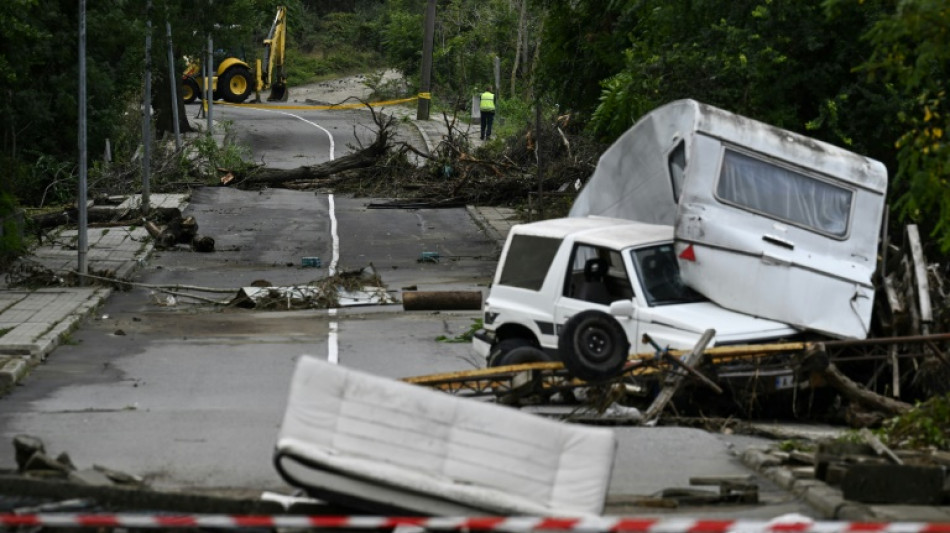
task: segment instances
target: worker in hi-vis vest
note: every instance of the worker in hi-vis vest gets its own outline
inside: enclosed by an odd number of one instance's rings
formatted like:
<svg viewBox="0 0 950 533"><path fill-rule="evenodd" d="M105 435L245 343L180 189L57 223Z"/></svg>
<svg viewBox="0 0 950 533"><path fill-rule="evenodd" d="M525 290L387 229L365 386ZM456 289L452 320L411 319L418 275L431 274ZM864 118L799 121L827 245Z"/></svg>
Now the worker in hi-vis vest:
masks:
<svg viewBox="0 0 950 533"><path fill-rule="evenodd" d="M490 85L480 97L480 134L480 138L484 140L489 138L491 134L495 110L495 96Z"/></svg>

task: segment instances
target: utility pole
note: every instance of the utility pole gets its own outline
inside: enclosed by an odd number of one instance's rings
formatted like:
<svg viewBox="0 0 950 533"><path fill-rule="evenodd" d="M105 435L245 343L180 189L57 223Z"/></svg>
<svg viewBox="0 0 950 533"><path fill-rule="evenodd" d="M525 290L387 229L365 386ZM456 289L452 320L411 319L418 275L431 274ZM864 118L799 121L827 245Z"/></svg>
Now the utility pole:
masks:
<svg viewBox="0 0 950 533"><path fill-rule="evenodd" d="M173 115L173 119L176 150L180 151L182 147L181 142L177 95L178 79L175 73L175 66L172 39L172 32L170 22L166 21L167 38L168 46L168 57L169 83L171 90L171 103Z"/></svg>
<svg viewBox="0 0 950 533"><path fill-rule="evenodd" d="M431 96L431 78L434 32L436 4L436 0L428 0L425 18L425 25L421 77L421 86L418 101L417 116L417 120L429 120Z"/></svg>
<svg viewBox="0 0 950 533"><path fill-rule="evenodd" d="M77 195L78 225L78 269L80 286L85 286L87 271L87 251L88 245L87 230L88 220L86 199L87 195L87 109L86 64L86 0L80 0L79 7L79 43L78 47L79 93L78 97L79 103L79 129L78 133L79 141L79 183Z"/></svg>
<svg viewBox="0 0 950 533"><path fill-rule="evenodd" d="M146 30L145 59L145 90L143 106L143 179L141 199L141 211L144 217L148 215L150 202L150 168L151 146L151 20L150 20L152 1L148 0L146 4L146 17L147 21Z"/></svg>

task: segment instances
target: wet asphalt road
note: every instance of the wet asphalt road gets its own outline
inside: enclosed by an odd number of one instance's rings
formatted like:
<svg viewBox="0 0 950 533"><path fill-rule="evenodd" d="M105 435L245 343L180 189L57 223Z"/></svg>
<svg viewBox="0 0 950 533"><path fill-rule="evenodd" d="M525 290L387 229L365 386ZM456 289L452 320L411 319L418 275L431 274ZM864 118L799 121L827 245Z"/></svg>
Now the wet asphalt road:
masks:
<svg viewBox="0 0 950 533"><path fill-rule="evenodd" d="M270 462L295 359L305 353L336 360L340 364L383 375L397 377L466 369L479 365L468 345L435 342L437 335L455 336L466 331L479 312L403 312L400 306L348 309L331 314L323 310L266 312L179 303L173 305L144 287L117 293L15 391L0 401L0 439L8 441L21 432L42 438L53 455L66 450L80 468L99 464L141 475L157 487L214 490L245 494L288 490ZM262 279L276 285L303 284L326 274L329 266L357 269L372 263L392 290L413 284L420 289L485 290L494 268L495 244L481 233L464 209L410 211L367 209L370 200L279 189L244 191L215 187L195 191L188 212L197 218L201 233L216 238L217 252L208 255L182 250L157 252L139 271L136 280L144 284L191 285L236 289ZM611 497L651 494L664 488L687 486L689 477L750 474L729 451L732 443L742 440L685 428L616 428L621 444L611 485ZM235 129L274 139L268 131L287 131L296 144L255 150L267 160L298 166L300 161L320 161L330 158L326 130L335 138L333 147L346 146L335 131L353 132L352 114L338 119L335 128L315 116L302 120L271 112L270 119L247 125L235 114ZM707 516L769 516L788 511L809 512L798 500L763 481L762 496L770 505L754 508L708 509ZM446 259L435 264L416 261L422 251L438 251ZM321 256L322 269L301 267L301 256ZM0 457L1 468L13 467L13 451Z"/></svg>

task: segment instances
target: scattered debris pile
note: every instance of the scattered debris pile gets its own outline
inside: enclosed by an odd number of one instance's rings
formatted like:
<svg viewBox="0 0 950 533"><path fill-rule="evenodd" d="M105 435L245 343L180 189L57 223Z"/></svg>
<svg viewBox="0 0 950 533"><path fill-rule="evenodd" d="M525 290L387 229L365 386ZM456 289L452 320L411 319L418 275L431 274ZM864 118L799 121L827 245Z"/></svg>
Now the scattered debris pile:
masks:
<svg viewBox="0 0 950 533"><path fill-rule="evenodd" d="M248 498L243 495L236 496L225 491L174 491L153 489L142 477L98 465L88 468L77 468L66 451L54 457L48 453L45 443L38 437L18 434L13 440L17 470L0 471L0 512L24 515L39 513L85 513L127 511L150 512L163 511L183 513L214 513L274 515L288 513L326 513L326 506L312 501L290 504L282 501L283 496L265 492L261 498Z"/></svg>
<svg viewBox="0 0 950 533"><path fill-rule="evenodd" d="M235 179L228 182L229 186L251 188L263 186L305 189L332 187L336 190L366 196L396 198L400 204L422 207L471 204L488 205L505 205L522 202L531 195L543 191L553 193L569 191L575 192L593 171L602 148L577 133L568 115L544 121L539 128L527 127L525 135L511 139L501 148L476 148L470 138L470 125L461 123L457 116L442 115L447 131L430 153L422 152L406 142L395 142L397 122L391 117L368 106L376 129L376 140L369 146L359 145L358 151L322 164L285 170L256 167L237 174ZM234 176L236 170L227 170Z"/></svg>
<svg viewBox="0 0 950 533"><path fill-rule="evenodd" d="M789 449L769 449L755 461L763 468L780 467L788 471L796 479L815 479L840 489L845 500L871 504L938 505L950 503L950 491L944 487L949 480L947 469L950 465L950 453L945 448L890 448L867 428L840 439L820 441L816 446L798 447L794 445Z"/></svg>
<svg viewBox="0 0 950 533"><path fill-rule="evenodd" d="M144 480L140 477L97 465L90 468L79 469L74 464L68 453L64 452L54 457L47 453L45 443L37 437L26 435L17 435L13 441L18 473L24 476L41 479L65 480L74 483L97 486L111 486L140 487L144 486Z"/></svg>
<svg viewBox="0 0 950 533"><path fill-rule="evenodd" d="M184 217L179 209L175 208L162 211L158 221L143 219L144 226L150 235L155 239L156 247L160 249L172 249L181 244L190 246L193 251L206 253L215 251L215 240L211 237L198 234L198 225L196 219L192 216ZM158 226L164 224L163 228Z"/></svg>
<svg viewBox="0 0 950 533"><path fill-rule="evenodd" d="M374 266L371 264L364 268L351 270L342 270L304 286L278 287L265 280L258 280L250 286L239 289L237 295L228 302L229 306L261 310L291 310L345 307L359 305L378 305L396 303L395 299L387 290Z"/></svg>

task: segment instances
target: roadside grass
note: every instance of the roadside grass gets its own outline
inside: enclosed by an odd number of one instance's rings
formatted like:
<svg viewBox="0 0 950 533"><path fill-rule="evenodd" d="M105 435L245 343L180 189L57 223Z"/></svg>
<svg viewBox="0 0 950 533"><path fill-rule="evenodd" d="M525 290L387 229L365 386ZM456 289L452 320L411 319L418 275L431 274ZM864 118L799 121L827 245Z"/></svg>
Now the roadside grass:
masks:
<svg viewBox="0 0 950 533"><path fill-rule="evenodd" d="M337 50L329 54L318 52L303 53L297 50L287 50L287 82L289 87L305 85L373 71L384 68L382 60L374 53L353 48Z"/></svg>

